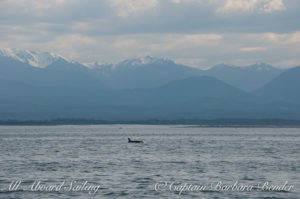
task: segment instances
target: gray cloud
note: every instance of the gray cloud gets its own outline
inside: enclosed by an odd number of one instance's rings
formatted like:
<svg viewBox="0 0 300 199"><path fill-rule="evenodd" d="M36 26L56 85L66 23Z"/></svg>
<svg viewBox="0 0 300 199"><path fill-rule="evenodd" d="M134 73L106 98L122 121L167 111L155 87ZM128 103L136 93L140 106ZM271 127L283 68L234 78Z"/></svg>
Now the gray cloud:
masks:
<svg viewBox="0 0 300 199"><path fill-rule="evenodd" d="M300 63L296 55L299 50L299 35L300 25L298 21L300 17L299 11L300 7L298 0L197 0L93 0L86 1L74 0L46 0L42 1L26 0L1 0L0 5L0 47L11 47L26 48L37 50L53 51L76 60L87 62L97 60L104 62L113 62L132 57L148 55L163 56L175 59L179 62L196 66L207 67L221 62L241 64L247 64L260 61L272 63L280 67L285 67Z"/></svg>

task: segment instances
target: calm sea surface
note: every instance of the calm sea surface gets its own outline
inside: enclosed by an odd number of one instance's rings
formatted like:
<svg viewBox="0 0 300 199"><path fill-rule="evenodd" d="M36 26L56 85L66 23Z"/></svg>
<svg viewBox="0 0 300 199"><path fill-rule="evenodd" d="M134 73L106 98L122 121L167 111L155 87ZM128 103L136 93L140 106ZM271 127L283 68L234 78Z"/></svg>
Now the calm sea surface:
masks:
<svg viewBox="0 0 300 199"><path fill-rule="evenodd" d="M280 198L295 199L300 197L300 128L201 128L182 126L121 125L98 125L94 126L0 126L0 199L19 198L31 199L38 198L170 198ZM128 138L145 140L145 144L135 144L126 142ZM261 190L265 182L266 187L277 186L279 190L275 191ZM239 187L248 186L249 190L235 190ZM283 190L289 186L293 186L289 191ZM52 190L42 190L46 187L52 188ZM17 182L21 182L19 186L14 186Z"/></svg>

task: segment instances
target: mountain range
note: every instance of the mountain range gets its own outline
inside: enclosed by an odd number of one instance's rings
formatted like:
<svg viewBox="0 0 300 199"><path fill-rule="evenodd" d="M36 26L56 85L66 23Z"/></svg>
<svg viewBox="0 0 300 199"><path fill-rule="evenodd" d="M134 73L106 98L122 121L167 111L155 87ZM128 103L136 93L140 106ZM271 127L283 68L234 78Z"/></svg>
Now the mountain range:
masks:
<svg viewBox="0 0 300 199"><path fill-rule="evenodd" d="M92 69L92 73L97 75L104 82L112 88L119 89L142 88L150 88L162 85L175 80L195 76L211 76L223 81L231 85L247 91L252 91L259 88L284 71L282 70L263 63L251 65L252 66L242 67L233 66L222 64L218 65L207 70L202 70L174 63L172 60L147 56L137 59L128 60L115 64L100 65L96 63Z"/></svg>
<svg viewBox="0 0 300 199"><path fill-rule="evenodd" d="M78 118L110 120L168 119L204 119L227 118L267 118L300 119L300 94L298 88L300 84L300 67L284 70L276 68L266 64L256 64L246 67L239 67L222 64L206 70L202 70L178 64L170 60L162 58L146 57L126 60L116 64L98 64L88 67L77 62L71 61L61 56L50 53L13 49L2 49L0 53L0 119L33 119Z"/></svg>

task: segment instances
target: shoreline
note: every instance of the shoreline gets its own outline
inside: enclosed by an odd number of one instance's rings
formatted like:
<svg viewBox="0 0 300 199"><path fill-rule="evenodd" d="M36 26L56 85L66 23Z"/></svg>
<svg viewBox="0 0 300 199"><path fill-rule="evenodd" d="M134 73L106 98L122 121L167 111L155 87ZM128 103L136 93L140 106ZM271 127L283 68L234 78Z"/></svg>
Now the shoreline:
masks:
<svg viewBox="0 0 300 199"><path fill-rule="evenodd" d="M178 120L159 120L155 119L149 120L122 120L116 121L85 119L54 119L52 120L0 120L0 126L51 126L74 125L172 125L176 126L185 125L181 128L218 128L300 128L300 120L276 119L202 119L184 120L186 119Z"/></svg>

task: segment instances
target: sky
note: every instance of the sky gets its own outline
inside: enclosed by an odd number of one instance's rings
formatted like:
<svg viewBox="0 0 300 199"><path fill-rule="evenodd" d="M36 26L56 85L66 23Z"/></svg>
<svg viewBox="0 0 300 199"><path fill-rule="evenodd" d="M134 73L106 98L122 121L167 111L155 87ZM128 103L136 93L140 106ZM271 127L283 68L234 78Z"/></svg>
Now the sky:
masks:
<svg viewBox="0 0 300 199"><path fill-rule="evenodd" d="M268 63L280 68L287 68L300 65L300 0L294 0L83 0L0 0L0 48L14 48L53 52L70 59L85 63L97 61L101 63L115 63L127 59L146 56L162 57L174 60L178 63L200 68L206 68L222 63L243 66L261 62Z"/></svg>

